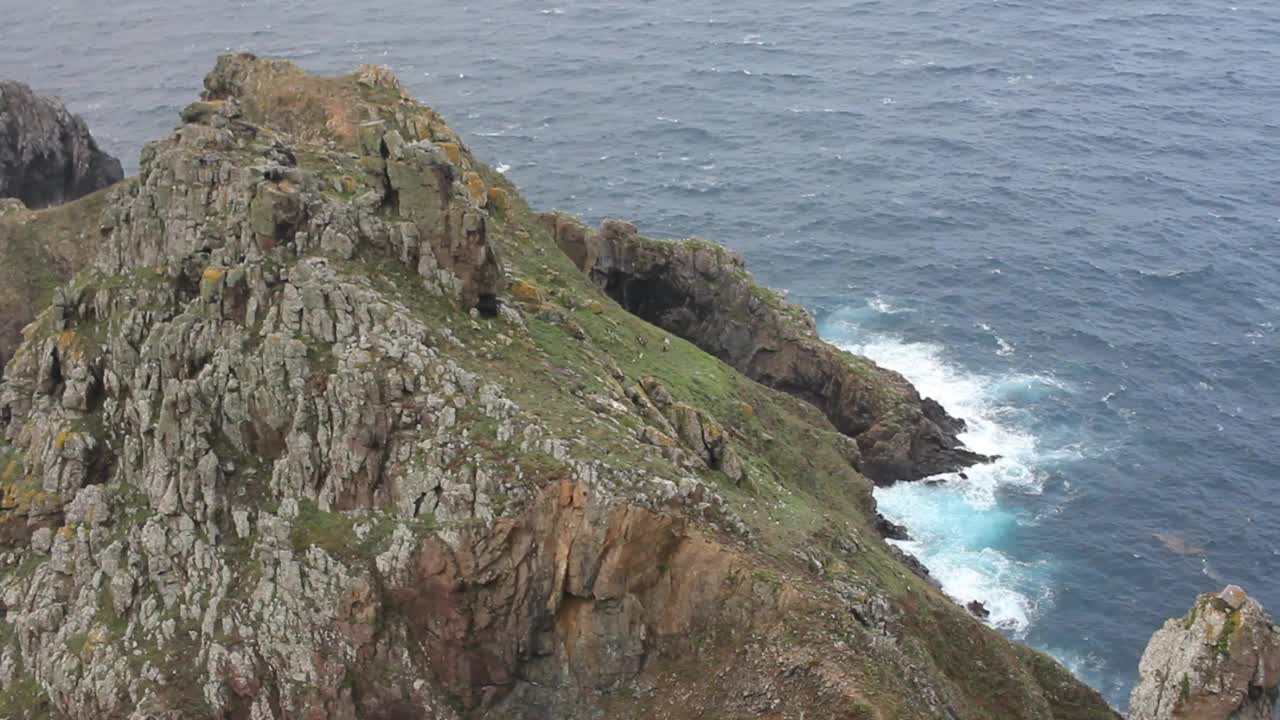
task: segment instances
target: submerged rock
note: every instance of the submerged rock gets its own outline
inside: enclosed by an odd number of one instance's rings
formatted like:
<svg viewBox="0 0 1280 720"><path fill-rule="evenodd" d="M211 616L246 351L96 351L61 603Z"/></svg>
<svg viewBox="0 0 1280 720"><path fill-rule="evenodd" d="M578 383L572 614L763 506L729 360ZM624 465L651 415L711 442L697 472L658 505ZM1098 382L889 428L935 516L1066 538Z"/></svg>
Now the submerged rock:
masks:
<svg viewBox="0 0 1280 720"><path fill-rule="evenodd" d="M1262 606L1241 588L1232 584L1219 593L1201 595L1188 615L1169 621L1153 635L1140 661L1140 679L1130 698L1130 720L1274 720L1280 695L1280 631Z"/></svg>
<svg viewBox="0 0 1280 720"><path fill-rule="evenodd" d="M69 112L60 100L36 95L29 86L13 81L0 81L0 197L17 198L31 208L41 208L70 201L120 181L124 175L120 162L100 149L82 118Z"/></svg>

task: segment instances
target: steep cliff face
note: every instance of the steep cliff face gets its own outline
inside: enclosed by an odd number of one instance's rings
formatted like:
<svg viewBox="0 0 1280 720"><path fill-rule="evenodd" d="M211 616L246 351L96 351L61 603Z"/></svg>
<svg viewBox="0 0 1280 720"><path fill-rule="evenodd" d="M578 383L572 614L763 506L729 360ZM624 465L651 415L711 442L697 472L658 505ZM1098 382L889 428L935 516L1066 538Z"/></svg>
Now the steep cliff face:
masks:
<svg viewBox="0 0 1280 720"><path fill-rule="evenodd" d="M0 81L0 198L17 198L29 207L40 208L76 199L117 182L124 177L118 160L99 149L82 118L67 111L63 103L55 98L38 97L26 84L10 81Z"/></svg>
<svg viewBox="0 0 1280 720"><path fill-rule="evenodd" d="M24 235L82 238L93 256L25 329L0 387L0 716L90 718L675 718L756 716L774 718L1107 718L1115 714L1057 664L987 629L900 563L879 538L862 445L832 425L828 410L772 389L614 303L581 274L507 181L479 163L434 112L412 101L389 72L368 66L342 78L314 78L288 63L240 55L222 58L174 134L145 148L139 175L76 210L21 211Z"/></svg>
<svg viewBox="0 0 1280 720"><path fill-rule="evenodd" d="M1280 713L1280 630L1259 603L1234 584L1215 594L1203 594L1186 617L1169 621L1154 634L1140 662L1140 680L1131 697L1131 720L1274 720Z"/></svg>

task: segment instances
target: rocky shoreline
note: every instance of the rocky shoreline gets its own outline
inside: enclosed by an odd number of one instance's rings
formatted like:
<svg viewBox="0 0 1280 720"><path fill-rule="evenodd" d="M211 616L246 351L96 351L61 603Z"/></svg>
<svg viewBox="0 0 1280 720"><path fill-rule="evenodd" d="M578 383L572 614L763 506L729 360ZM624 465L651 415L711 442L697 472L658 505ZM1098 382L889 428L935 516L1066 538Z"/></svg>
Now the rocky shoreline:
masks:
<svg viewBox="0 0 1280 720"><path fill-rule="evenodd" d="M0 716L18 718L704 718L1116 718L1099 696L1050 658L1006 639L953 602L882 537L902 532L876 514L872 485L914 480L988 460L959 445L963 424L897 374L822 343L808 314L752 281L740 258L712 243L651 241L620 220L594 230L563 214L533 212L507 180L477 160L438 114L412 100L389 70L367 65L342 78L313 77L291 63L243 54L222 56L173 133L143 150L140 175L68 204L36 212L16 203L0 206L0 262L16 271L0 308ZM1185 717L1202 695L1275 698L1271 674L1216 680L1254 660L1269 668L1273 628L1261 610L1231 594L1161 632L1231 627L1200 675L1176 677L1187 637L1157 635L1136 703L1156 694L1152 718ZM1181 704L1164 702L1170 683L1190 683Z"/></svg>

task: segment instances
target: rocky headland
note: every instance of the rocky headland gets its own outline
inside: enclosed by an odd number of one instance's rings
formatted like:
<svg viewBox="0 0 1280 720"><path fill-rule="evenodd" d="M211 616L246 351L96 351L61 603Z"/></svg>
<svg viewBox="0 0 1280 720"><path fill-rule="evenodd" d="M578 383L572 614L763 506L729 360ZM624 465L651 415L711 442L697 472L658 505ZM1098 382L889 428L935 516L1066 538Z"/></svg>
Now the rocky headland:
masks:
<svg viewBox="0 0 1280 720"><path fill-rule="evenodd" d="M1 330L0 433L0 717L11 718L775 718L1117 718L1100 697L1049 657L1006 639L948 598L881 537L901 531L877 516L872 484L916 479L985 460L958 443L964 425L893 372L822 343L808 314L752 280L739 257L706 241L652 241L621 220L593 230L567 215L533 211L506 178L478 161L438 114L413 100L388 70L367 65L344 77L318 78L285 61L224 55L172 134L145 147L138 176L56 208L0 205Z"/></svg>
<svg viewBox="0 0 1280 720"><path fill-rule="evenodd" d="M82 118L69 112L61 101L55 98L37 96L29 86L13 81L0 81L0 198L16 198L29 207L40 208L68 202L108 186L124 178L120 162L99 148Z"/></svg>

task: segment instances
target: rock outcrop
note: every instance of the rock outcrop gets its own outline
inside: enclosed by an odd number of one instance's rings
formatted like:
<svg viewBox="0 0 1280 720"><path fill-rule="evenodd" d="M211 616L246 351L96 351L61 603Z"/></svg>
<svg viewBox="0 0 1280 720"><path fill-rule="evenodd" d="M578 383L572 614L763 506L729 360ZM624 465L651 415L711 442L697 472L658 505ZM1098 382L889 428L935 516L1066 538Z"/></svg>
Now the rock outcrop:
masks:
<svg viewBox="0 0 1280 720"><path fill-rule="evenodd" d="M70 201L120 181L124 175L120 162L100 149L82 118L69 112L59 99L36 96L29 86L13 81L0 81L0 198L17 198L31 208L41 208Z"/></svg>
<svg viewBox="0 0 1280 720"><path fill-rule="evenodd" d="M101 214L107 191L103 190L76 201L39 211L30 210L17 199L0 199L0 378L4 373L4 367L22 340L21 330L54 301L57 289L89 264L96 253L101 236L101 228L85 220Z"/></svg>
<svg viewBox="0 0 1280 720"><path fill-rule="evenodd" d="M902 375L821 341L810 314L754 282L741 257L717 245L701 241L668 242L642 238L633 225L617 220L606 221L598 232L555 213L544 215L544 222L570 260L612 298L634 314L688 340L757 381L796 396L820 408L840 431L857 439L861 457L860 470L879 484L923 478L991 460L964 448L957 436L964 428L964 421L950 416L936 401L922 397Z"/></svg>
<svg viewBox="0 0 1280 720"><path fill-rule="evenodd" d="M1048 657L1007 641L911 572L879 537L870 483L857 470L858 448L813 406L765 386L613 304L572 267L509 182L477 161L434 112L414 102L386 69L366 67L342 78L315 78L289 63L239 55L221 58L175 132L143 150L139 176L82 202L21 216L22 238L93 236L93 254L25 328L0 385L0 717L96 719L491 718L594 720L601 718L1115 718L1099 697Z"/></svg>
<svg viewBox="0 0 1280 720"><path fill-rule="evenodd" d="M1187 616L1169 621L1154 634L1140 661L1140 681L1131 694L1129 720L1275 720L1280 706L1280 631L1261 605L1234 584L1219 593L1202 595Z"/></svg>

